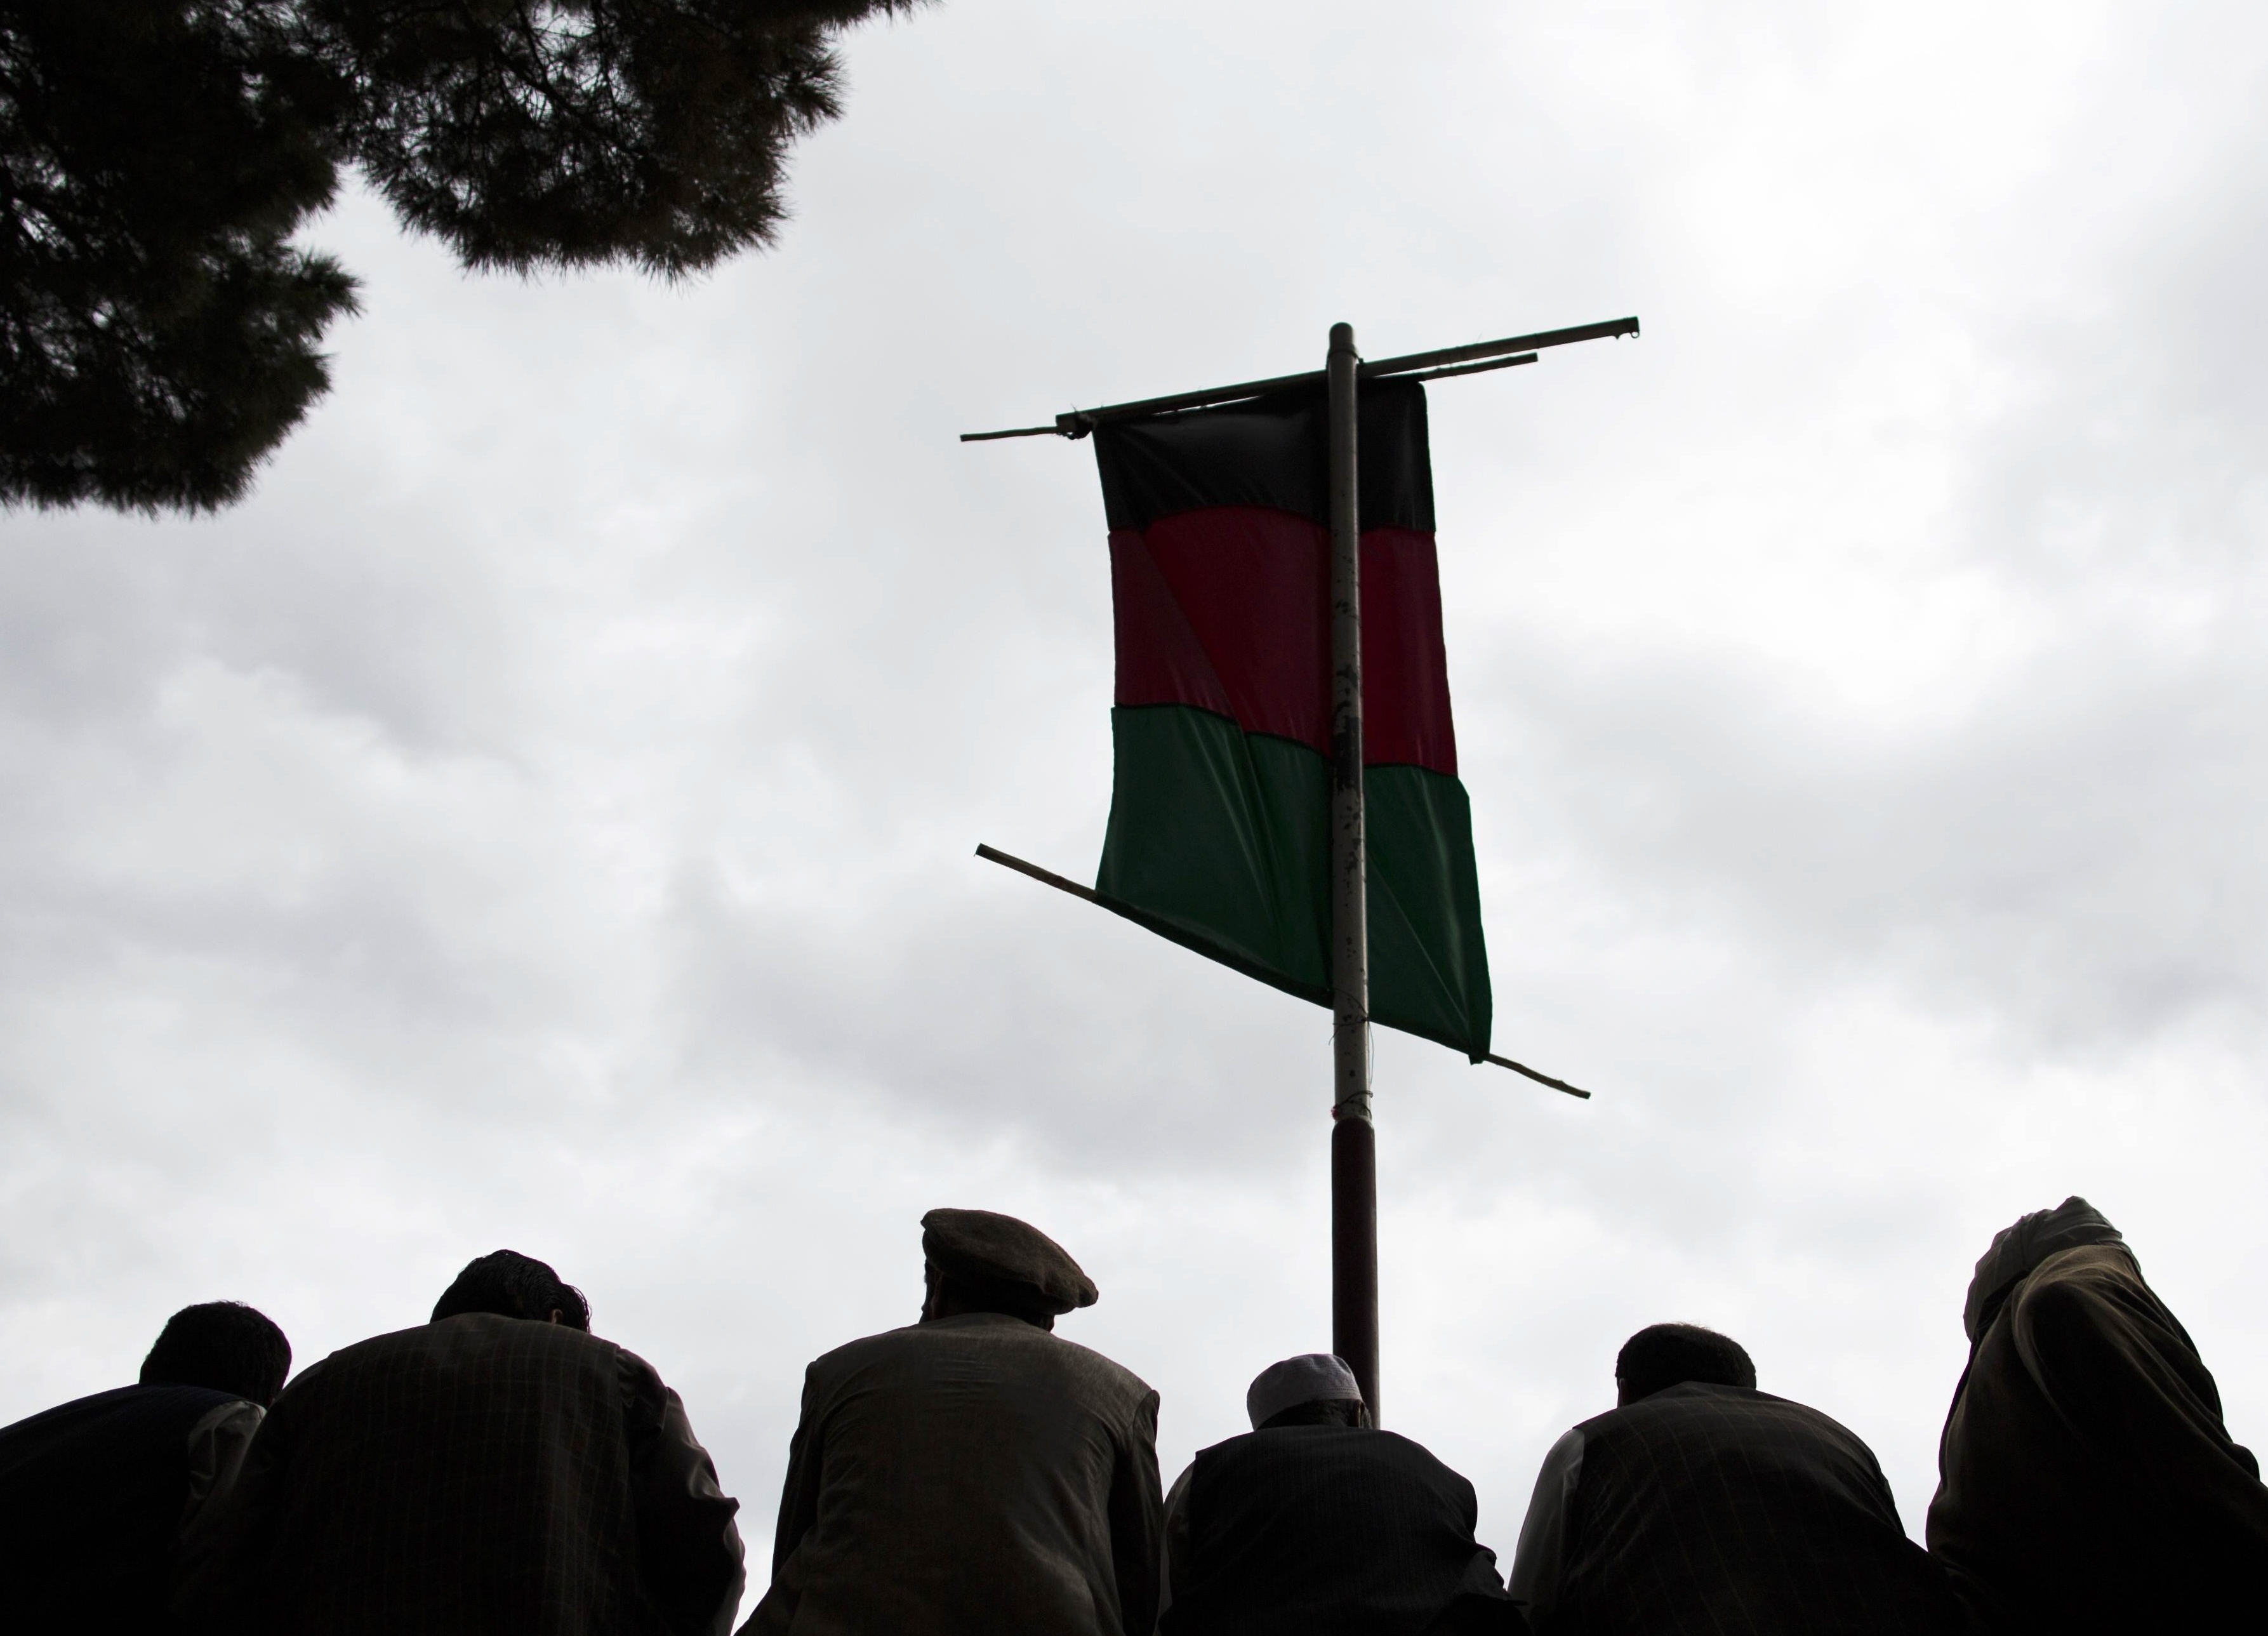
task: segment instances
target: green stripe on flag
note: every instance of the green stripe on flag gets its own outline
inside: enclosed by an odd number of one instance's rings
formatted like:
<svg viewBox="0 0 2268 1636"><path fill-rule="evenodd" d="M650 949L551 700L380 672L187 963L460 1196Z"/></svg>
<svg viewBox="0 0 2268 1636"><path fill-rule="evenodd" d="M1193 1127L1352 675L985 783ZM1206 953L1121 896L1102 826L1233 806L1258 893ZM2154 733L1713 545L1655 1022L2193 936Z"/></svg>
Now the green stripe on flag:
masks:
<svg viewBox="0 0 2268 1636"><path fill-rule="evenodd" d="M1317 751L1287 740L1247 733L1227 718L1189 706L1114 707L1115 795L1095 889L1208 937L1295 988L1328 994L1328 763Z"/></svg>
<svg viewBox="0 0 2268 1636"><path fill-rule="evenodd" d="M1114 708L1115 797L1095 890L1157 932L1305 999L1329 1005L1329 766L1321 753L1289 740L1245 733L1231 719L1192 706L1161 705ZM1487 1051L1491 1010L1467 797L1457 778L1416 767L1390 765L1366 770L1373 1019L1479 1057Z"/></svg>
<svg viewBox="0 0 2268 1636"><path fill-rule="evenodd" d="M1469 798L1459 778L1413 765L1368 767L1365 776L1368 879L1369 970L1373 1020L1462 1050L1476 1063L1488 1053L1492 1018L1492 1000L1482 925Z"/></svg>

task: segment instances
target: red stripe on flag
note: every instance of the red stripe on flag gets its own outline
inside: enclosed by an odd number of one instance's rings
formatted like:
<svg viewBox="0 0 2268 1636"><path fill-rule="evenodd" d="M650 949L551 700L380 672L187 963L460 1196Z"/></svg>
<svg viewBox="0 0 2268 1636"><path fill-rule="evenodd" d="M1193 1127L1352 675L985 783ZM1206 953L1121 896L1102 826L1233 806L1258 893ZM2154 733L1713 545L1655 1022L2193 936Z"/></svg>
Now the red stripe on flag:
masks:
<svg viewBox="0 0 2268 1636"><path fill-rule="evenodd" d="M1182 704L1197 706L1236 719L1236 709L1141 533L1121 531L1109 534L1116 657L1116 700L1120 704Z"/></svg>
<svg viewBox="0 0 2268 1636"><path fill-rule="evenodd" d="M1140 537L1227 704L1226 711L1247 731L1282 736L1328 752L1329 715L1326 593L1327 531L1307 519L1268 507L1216 507L1182 512L1154 521ZM1204 703L1189 693L1178 670L1170 697L1119 698L1119 703Z"/></svg>
<svg viewBox="0 0 2268 1636"><path fill-rule="evenodd" d="M1414 765L1452 776L1457 773L1455 742L1447 676L1437 553L1433 534L1397 527L1375 527L1362 536L1361 602L1363 632L1365 763Z"/></svg>
<svg viewBox="0 0 2268 1636"><path fill-rule="evenodd" d="M1216 507L1161 518L1143 533L1119 531L1110 535L1117 652L1116 703L1123 705L1186 704L1230 717L1247 731L1287 738L1329 754L1328 533L1308 519L1266 507ZM1431 534L1382 527L1367 532L1363 541L1366 763L1417 765L1454 776L1456 763L1442 637L1437 560Z"/></svg>

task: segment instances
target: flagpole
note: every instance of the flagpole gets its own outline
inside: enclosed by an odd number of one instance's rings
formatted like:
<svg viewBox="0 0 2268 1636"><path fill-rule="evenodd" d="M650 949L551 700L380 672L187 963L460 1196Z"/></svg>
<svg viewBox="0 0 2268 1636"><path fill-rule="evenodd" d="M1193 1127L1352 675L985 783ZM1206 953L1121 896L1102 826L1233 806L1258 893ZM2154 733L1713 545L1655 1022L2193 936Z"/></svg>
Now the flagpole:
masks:
<svg viewBox="0 0 2268 1636"><path fill-rule="evenodd" d="M1332 650L1331 955L1334 1022L1332 1188L1333 1351L1348 1364L1361 1388L1374 1426L1382 1423L1379 1391L1375 1146L1371 1106L1360 615L1360 549L1358 478L1358 356L1350 324L1332 326L1326 366L1330 528L1330 621Z"/></svg>

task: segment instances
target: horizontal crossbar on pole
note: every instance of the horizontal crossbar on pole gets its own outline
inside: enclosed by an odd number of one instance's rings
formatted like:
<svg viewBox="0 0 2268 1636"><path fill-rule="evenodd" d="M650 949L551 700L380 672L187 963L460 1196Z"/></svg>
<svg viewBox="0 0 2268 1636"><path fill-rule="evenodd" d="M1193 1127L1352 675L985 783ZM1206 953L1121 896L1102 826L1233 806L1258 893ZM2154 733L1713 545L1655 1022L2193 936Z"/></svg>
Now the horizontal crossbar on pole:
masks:
<svg viewBox="0 0 2268 1636"><path fill-rule="evenodd" d="M1484 1059L1491 1063L1511 1070L1533 1080L1575 1097L1588 1100L1592 1094L1559 1080L1541 1072L1515 1061L1493 1053L1488 1053Z"/></svg>
<svg viewBox="0 0 2268 1636"><path fill-rule="evenodd" d="M1435 379L1534 361L1540 350L1593 340L1640 335L1639 320L1631 317L1369 362L1359 365L1359 380ZM971 442L1054 434L1073 439L1086 437L1097 424L1241 401L1297 388L1320 387L1326 378L1321 370L1065 413L1049 425L962 434L960 441Z"/></svg>
<svg viewBox="0 0 2268 1636"><path fill-rule="evenodd" d="M1439 368L1392 377L1395 380L1422 381L1460 376L1511 367L1534 364L1539 361L1539 355L1532 351L1510 357Z"/></svg>
<svg viewBox="0 0 2268 1636"><path fill-rule="evenodd" d="M1210 942L1155 923L1145 911L1136 910L1052 871L980 843L975 855L1019 873L1082 901L1109 910L1233 968L1314 1003L1328 1004L1261 971ZM1528 1079L1575 1097L1588 1100L1592 1094L1504 1057L1490 1052L1484 1060L1514 1072Z"/></svg>
<svg viewBox="0 0 2268 1636"><path fill-rule="evenodd" d="M975 853L978 858L1001 865L1082 900L1101 906L1103 901L1094 891L1054 872L992 848L989 844L979 844Z"/></svg>

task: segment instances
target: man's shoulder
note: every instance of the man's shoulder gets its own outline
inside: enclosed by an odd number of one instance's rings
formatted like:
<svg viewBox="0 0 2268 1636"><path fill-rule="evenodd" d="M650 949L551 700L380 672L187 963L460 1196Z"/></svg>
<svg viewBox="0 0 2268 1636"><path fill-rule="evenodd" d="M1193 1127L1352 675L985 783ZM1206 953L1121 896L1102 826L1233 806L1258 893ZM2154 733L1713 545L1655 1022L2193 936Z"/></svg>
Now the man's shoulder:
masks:
<svg viewBox="0 0 2268 1636"><path fill-rule="evenodd" d="M919 1369L925 1364L955 1354L980 1354L994 1367L1006 1373L1062 1381L1086 1392L1138 1403L1152 1389L1131 1371L1102 1354L1019 1319L995 1314L971 1314L880 1332L838 1346L811 1363L808 1373L814 1385L828 1386L876 1369Z"/></svg>
<svg viewBox="0 0 2268 1636"><path fill-rule="evenodd" d="M2122 1243L2077 1246L2048 1256L2019 1285L1978 1349L2016 1350L2031 1360L2026 1369L2054 1368L2051 1359L2068 1360L2064 1367L2132 1367L2130 1360L2145 1355L2172 1360L2177 1370L2203 1372L2194 1342L2178 1319L2143 1279L2138 1262Z"/></svg>
<svg viewBox="0 0 2268 1636"><path fill-rule="evenodd" d="M1200 1451L1197 1459L1264 1464L1318 1463L1351 1468L1385 1468L1463 1480L1424 1445L1397 1433L1378 1428L1329 1426L1286 1426L1240 1433Z"/></svg>
<svg viewBox="0 0 2268 1636"><path fill-rule="evenodd" d="M240 1401L233 1393L196 1386L136 1384L92 1394L40 1411L0 1429L0 1459L8 1450L71 1434L80 1429L128 1419L180 1420L185 1427L217 1408Z"/></svg>
<svg viewBox="0 0 2268 1636"><path fill-rule="evenodd" d="M423 1426L437 1414L471 1412L536 1417L619 1411L633 1436L665 1416L666 1389L651 1368L616 1344L560 1325L482 1315L466 1315L364 1338L332 1352L294 1377L268 1411L261 1440L278 1453L288 1447L325 1445L342 1432L358 1439L394 1434L376 1428Z"/></svg>
<svg viewBox="0 0 2268 1636"><path fill-rule="evenodd" d="M616 1344L565 1326L486 1314L468 1314L368 1338L335 1351L294 1378L279 1400L277 1408L302 1404L331 1389L353 1389L373 1375L395 1376L428 1372L483 1373L496 1368L516 1369L530 1362L549 1359L569 1368L619 1373L625 1366L652 1371Z"/></svg>
<svg viewBox="0 0 2268 1636"><path fill-rule="evenodd" d="M2121 1283L2144 1284L2138 1258L2124 1242L2103 1242L2074 1246L2058 1250L2042 1258L2027 1278L2034 1281L2051 1281L2058 1278L2107 1278Z"/></svg>
<svg viewBox="0 0 2268 1636"><path fill-rule="evenodd" d="M2124 1244L2107 1243L2073 1247L2047 1256L2018 1285L2006 1308L2036 1313L2043 1308L2104 1306L2171 1316L2141 1274L2138 1262Z"/></svg>
<svg viewBox="0 0 2268 1636"><path fill-rule="evenodd" d="M483 1313L468 1313L371 1337L333 1352L324 1362L336 1364L369 1358L468 1350L492 1350L504 1347L593 1350L613 1355L622 1351L616 1344L566 1325Z"/></svg>
<svg viewBox="0 0 2268 1636"><path fill-rule="evenodd" d="M1343 1514L1349 1506L1379 1517L1464 1514L1469 1529L1477 1501L1472 1484L1419 1442L1383 1429L1326 1426L1290 1426L1245 1433L1199 1451L1192 1465L1189 1502L1210 1511L1225 1503L1233 1507L1258 1500L1272 1510L1280 1503L1322 1506L1330 1514Z"/></svg>
<svg viewBox="0 0 2268 1636"><path fill-rule="evenodd" d="M1756 1438L1834 1447L1871 1463L1872 1453L1856 1434L1821 1410L1760 1390L1700 1382L1683 1382L1582 1422L1576 1428L1590 1445L1605 1445L1624 1438L1673 1437L1686 1441L1714 1436L1737 1441Z"/></svg>
<svg viewBox="0 0 2268 1636"><path fill-rule="evenodd" d="M1155 1395L1148 1383L1129 1368L1101 1352L1045 1331L1039 1332L1042 1345L1034 1350L1064 1374L1084 1382L1095 1389L1106 1389L1132 1404Z"/></svg>
<svg viewBox="0 0 2268 1636"><path fill-rule="evenodd" d="M811 1361L806 1369L806 1381L815 1387L848 1379L867 1370L909 1366L925 1352L924 1343L914 1325L864 1336L835 1347Z"/></svg>
<svg viewBox="0 0 2268 1636"><path fill-rule="evenodd" d="M1828 1420L1826 1416L1800 1404L1756 1389L1690 1381L1656 1391L1634 1403L1617 1407L1580 1423L1576 1429L1594 1439L1620 1428L1661 1425L1719 1422Z"/></svg>
<svg viewBox="0 0 2268 1636"><path fill-rule="evenodd" d="M154 1389L129 1385L90 1395L40 1411L12 1423L0 1426L0 1445L7 1441L33 1436L61 1424L75 1423L103 1415L129 1404Z"/></svg>

